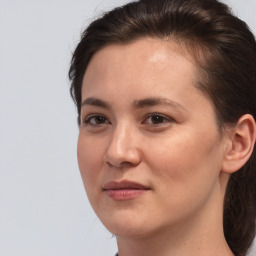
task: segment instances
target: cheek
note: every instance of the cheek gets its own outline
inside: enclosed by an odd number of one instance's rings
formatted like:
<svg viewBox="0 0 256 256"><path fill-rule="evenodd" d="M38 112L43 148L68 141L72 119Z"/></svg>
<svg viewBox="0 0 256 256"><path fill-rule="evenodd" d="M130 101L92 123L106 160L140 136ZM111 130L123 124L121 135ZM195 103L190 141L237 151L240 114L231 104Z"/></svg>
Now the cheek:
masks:
<svg viewBox="0 0 256 256"><path fill-rule="evenodd" d="M148 145L148 148L152 149L150 153L151 155L151 162L149 163L154 171L155 179L158 184L162 183L161 189L171 193L175 197L180 197L182 194L189 197L193 194L208 193L210 189L212 189L217 180L220 167L220 150L217 137L213 135L203 136L195 132L192 132L188 134L183 133L182 136L170 136L168 140L158 143L161 147L154 147Z"/></svg>
<svg viewBox="0 0 256 256"><path fill-rule="evenodd" d="M77 149L77 153L78 163L83 182L87 193L88 194L90 193L92 189L96 188L95 184L98 184L98 181L100 177L100 172L103 161L103 155L102 148L94 141L92 142L89 137L84 138L83 136L79 135Z"/></svg>
<svg viewBox="0 0 256 256"><path fill-rule="evenodd" d="M207 204L207 202L211 201L212 195L219 190L217 190L218 175L214 167L210 170L206 160L203 164L200 158L193 157L193 151L187 150L181 158L177 151L171 152L172 154L163 158L163 156L155 159L154 167L156 171L154 174L154 183L155 189L158 193L157 207L165 217L167 213L173 213L174 220L177 216L177 220L182 219L195 214Z"/></svg>

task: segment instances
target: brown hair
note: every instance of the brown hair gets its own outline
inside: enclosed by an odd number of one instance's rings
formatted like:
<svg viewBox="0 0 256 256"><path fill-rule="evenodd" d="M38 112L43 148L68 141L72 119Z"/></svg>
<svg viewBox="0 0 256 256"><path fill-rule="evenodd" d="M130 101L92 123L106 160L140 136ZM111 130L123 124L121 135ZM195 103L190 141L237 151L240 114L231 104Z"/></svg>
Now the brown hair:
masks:
<svg viewBox="0 0 256 256"><path fill-rule="evenodd" d="M90 24L82 35L81 40L74 52L69 73L71 84L71 95L77 106L78 120L80 124L81 92L82 82L86 69L91 58L96 52L105 46L114 43L127 43L143 37L150 37L166 40L175 40L182 48L188 52L196 64L197 68L197 87L208 96L214 104L219 127L235 124L242 115L247 113L252 114L256 119L256 43L253 35L245 23L233 15L226 5L216 0L140 0L112 10ZM256 201L256 153L255 148L249 161L238 171L231 175L226 192L224 206L224 217L223 224L225 237L233 253L238 256L245 256L255 236Z"/></svg>

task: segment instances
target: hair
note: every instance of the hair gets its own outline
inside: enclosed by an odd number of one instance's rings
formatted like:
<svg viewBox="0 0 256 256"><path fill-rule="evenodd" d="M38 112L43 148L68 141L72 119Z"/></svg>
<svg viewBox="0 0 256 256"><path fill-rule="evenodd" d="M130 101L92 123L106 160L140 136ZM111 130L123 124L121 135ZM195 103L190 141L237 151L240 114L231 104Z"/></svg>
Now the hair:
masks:
<svg viewBox="0 0 256 256"><path fill-rule="evenodd" d="M81 36L81 40L73 54L69 74L71 85L70 91L78 112L78 121L80 125L81 97L82 81L88 65L93 55L105 46L118 43L125 44L146 37L174 41L185 51L190 55L197 68L197 86L214 104L218 125L221 129L226 126L234 125L243 114L251 114L256 120L256 44L254 36L244 21L234 16L228 6L216 0L141 0L137 2L132 2L110 11L91 23ZM224 234L227 242L233 253L237 256L244 256L248 251L255 236L256 202L256 152L254 147L252 155L246 164L239 170L231 175L227 186L224 203L223 222Z"/></svg>

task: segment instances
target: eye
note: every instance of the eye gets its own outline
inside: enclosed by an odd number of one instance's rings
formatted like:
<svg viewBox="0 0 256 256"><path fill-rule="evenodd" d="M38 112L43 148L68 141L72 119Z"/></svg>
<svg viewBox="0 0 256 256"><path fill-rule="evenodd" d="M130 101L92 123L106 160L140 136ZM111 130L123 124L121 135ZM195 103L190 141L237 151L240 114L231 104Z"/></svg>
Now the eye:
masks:
<svg viewBox="0 0 256 256"><path fill-rule="evenodd" d="M147 117L143 122L143 124L160 125L160 124L169 123L173 121L173 119L169 117L159 114L155 113L157 114L152 114L148 116Z"/></svg>
<svg viewBox="0 0 256 256"><path fill-rule="evenodd" d="M87 117L85 117L87 118L83 121L85 125L100 126L98 125L106 124L110 124L110 123L104 116L100 115L91 115Z"/></svg>

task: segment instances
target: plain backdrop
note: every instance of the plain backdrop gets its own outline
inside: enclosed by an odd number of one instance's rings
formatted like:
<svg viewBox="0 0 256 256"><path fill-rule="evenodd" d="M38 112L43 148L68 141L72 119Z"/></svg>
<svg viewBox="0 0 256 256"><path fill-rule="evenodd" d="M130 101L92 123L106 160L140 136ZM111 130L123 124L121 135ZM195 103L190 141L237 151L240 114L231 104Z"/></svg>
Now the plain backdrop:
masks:
<svg viewBox="0 0 256 256"><path fill-rule="evenodd" d="M76 158L76 144L78 132L75 107L69 96L69 83L67 75L71 54L80 37L81 30L91 21L103 12L129 1L105 0L0 0L0 256L113 256L117 250L115 240L110 233L106 231L91 209L86 197L78 169ZM228 2L239 17L245 20L256 35L256 0L229 0ZM255 255L256 251L249 255Z"/></svg>

